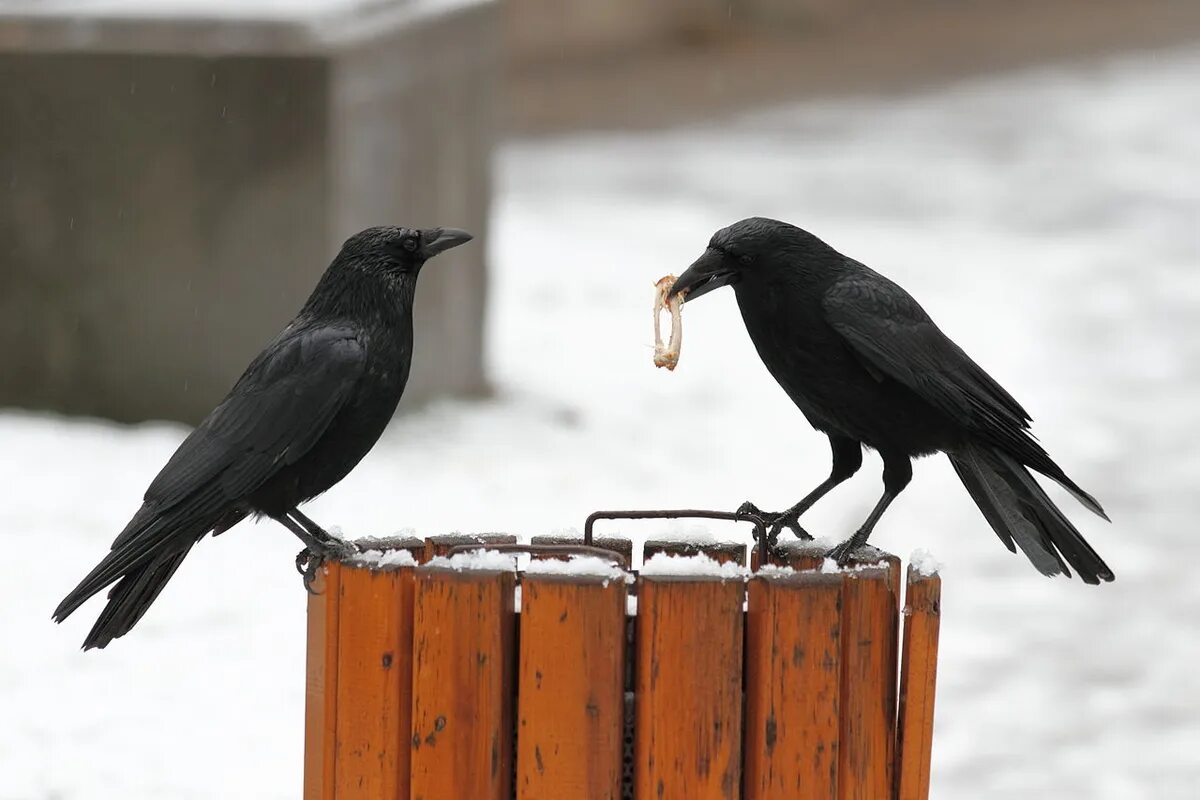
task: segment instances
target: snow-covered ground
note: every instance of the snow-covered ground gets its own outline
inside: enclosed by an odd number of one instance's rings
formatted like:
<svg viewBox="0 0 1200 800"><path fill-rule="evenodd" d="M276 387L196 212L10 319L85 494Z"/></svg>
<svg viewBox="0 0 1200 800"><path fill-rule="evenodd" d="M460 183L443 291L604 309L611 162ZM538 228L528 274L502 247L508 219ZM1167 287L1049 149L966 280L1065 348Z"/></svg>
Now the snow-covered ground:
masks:
<svg viewBox="0 0 1200 800"><path fill-rule="evenodd" d="M353 476L308 509L314 518L359 536L397 531L504 530L530 535L576 525L594 508L674 505L783 507L826 475L828 448L784 398L755 357L727 290L687 308L682 366L672 375L650 366L652 280L686 266L718 226L755 213L798 222L906 285L949 333L1031 409L1043 442L1071 474L1105 503L1115 523L1107 526L1052 489L1119 577L1102 588L1043 578L1002 548L940 457L918 463L915 480L872 539L901 555L925 547L944 561L945 596L934 783L938 798L1195 798L1200 796L1200 95L1200 52L1175 51L977 81L922 95L783 108L706 127L645 136L575 137L509 146L500 154L494 242L495 295L488 322L496 401L442 404L398 420ZM134 634L100 653L76 649L100 604L95 600L61 628L50 624L49 611L104 550L185 431L174 425L121 426L11 412L0 414L0 539L5 545L0 587L0 798L295 798L299 795L303 712L303 592L292 565L296 540L274 524L245 525L198 548ZM847 534L861 520L881 487L873 455L859 475L805 518L818 535ZM436 359L435 342L418 342L418 358Z"/></svg>

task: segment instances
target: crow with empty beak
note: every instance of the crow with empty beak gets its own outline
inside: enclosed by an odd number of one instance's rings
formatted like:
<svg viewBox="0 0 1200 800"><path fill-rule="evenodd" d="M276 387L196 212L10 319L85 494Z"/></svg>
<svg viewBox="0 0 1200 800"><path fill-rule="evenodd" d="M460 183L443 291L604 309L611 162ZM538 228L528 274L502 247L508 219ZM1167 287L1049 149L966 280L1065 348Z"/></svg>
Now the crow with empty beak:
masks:
<svg viewBox="0 0 1200 800"><path fill-rule="evenodd" d="M815 429L827 434L832 450L831 475L786 512L765 514L747 502L742 510L762 515L771 525L772 543L784 527L807 539L798 517L861 467L863 445L877 450L883 461L883 494L858 531L828 554L843 564L865 543L884 512L912 479L911 459L942 451L947 455L964 486L1002 542L1014 553L1018 546L1043 575L1070 574L1068 564L1087 584L1113 580L1113 573L1029 473L1029 468L1059 483L1091 511L1108 519L1098 502L1074 483L1029 434L1030 417L1021 405L937 327L918 303L898 285L793 225L765 218L748 218L715 233L702 256L676 280L671 292L691 302L721 286L732 285L746 328L765 366Z"/></svg>
<svg viewBox="0 0 1200 800"><path fill-rule="evenodd" d="M53 612L60 623L89 598L112 584L107 604L85 640L84 648L101 648L129 631L147 610L196 543L208 533L221 534L248 515L271 517L293 532L306 545L297 564L306 563L306 586L322 559L353 554L354 546L328 533L297 509L300 504L322 493L344 478L375 444L391 418L408 380L413 346L413 302L417 277L427 259L473 238L462 230L381 227L366 229L346 241L296 318L254 359L228 395L183 442L146 491L143 504L113 543L110 551Z"/></svg>

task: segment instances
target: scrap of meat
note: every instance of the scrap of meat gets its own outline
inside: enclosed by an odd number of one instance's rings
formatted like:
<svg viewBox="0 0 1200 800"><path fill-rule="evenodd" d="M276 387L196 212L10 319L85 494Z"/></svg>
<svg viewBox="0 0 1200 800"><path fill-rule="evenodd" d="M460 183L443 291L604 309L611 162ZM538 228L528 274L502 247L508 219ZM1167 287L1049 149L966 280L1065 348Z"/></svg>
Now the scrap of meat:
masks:
<svg viewBox="0 0 1200 800"><path fill-rule="evenodd" d="M675 275L666 275L655 284L657 290L654 307L654 324L655 342L654 363L656 367L664 367L671 371L678 365L682 339L681 309L683 301L682 295L676 295L667 301L667 295L676 281ZM671 331L668 345L663 344L660 324L661 314L664 309L669 310L671 322Z"/></svg>

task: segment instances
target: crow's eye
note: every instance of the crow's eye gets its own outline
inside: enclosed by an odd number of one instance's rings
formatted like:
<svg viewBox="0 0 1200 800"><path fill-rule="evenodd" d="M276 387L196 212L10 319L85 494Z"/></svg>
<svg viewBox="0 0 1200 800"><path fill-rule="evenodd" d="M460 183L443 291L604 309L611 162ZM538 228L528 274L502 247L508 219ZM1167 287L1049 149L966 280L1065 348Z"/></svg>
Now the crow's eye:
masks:
<svg viewBox="0 0 1200 800"><path fill-rule="evenodd" d="M419 245L418 239L414 236L407 236L402 239L401 245L404 250L411 253L416 251Z"/></svg>
<svg viewBox="0 0 1200 800"><path fill-rule="evenodd" d="M739 262L743 265L748 265L752 262L752 257L748 254L743 254L737 257Z"/></svg>

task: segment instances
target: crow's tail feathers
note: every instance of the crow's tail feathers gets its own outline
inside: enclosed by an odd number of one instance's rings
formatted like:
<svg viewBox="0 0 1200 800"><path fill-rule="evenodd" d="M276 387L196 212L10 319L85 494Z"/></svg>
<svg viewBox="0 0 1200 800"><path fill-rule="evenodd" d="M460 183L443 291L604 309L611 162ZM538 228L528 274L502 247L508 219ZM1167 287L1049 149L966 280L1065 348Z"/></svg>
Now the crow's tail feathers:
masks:
<svg viewBox="0 0 1200 800"><path fill-rule="evenodd" d="M62 622L91 597L111 585L106 606L84 642L83 649L100 648L129 631L152 604L193 546L212 527L203 523L178 526L143 506L116 541L113 548L89 574L62 601L52 614L55 622Z"/></svg>
<svg viewBox="0 0 1200 800"><path fill-rule="evenodd" d="M984 444L971 444L948 455L954 468L967 490L1003 543L1014 553L1018 546L1042 574L1050 576L1061 574L1071 575L1068 562L1082 580L1091 584L1113 580L1113 573L1072 524L1055 505L1027 469L1006 453ZM1063 475L1071 492L1090 510L1104 516L1098 502Z"/></svg>
<svg viewBox="0 0 1200 800"><path fill-rule="evenodd" d="M140 619L168 582L190 550L190 545L183 551L158 558L125 574L110 590L107 604L84 641L83 649L103 648L113 640L129 632Z"/></svg>

